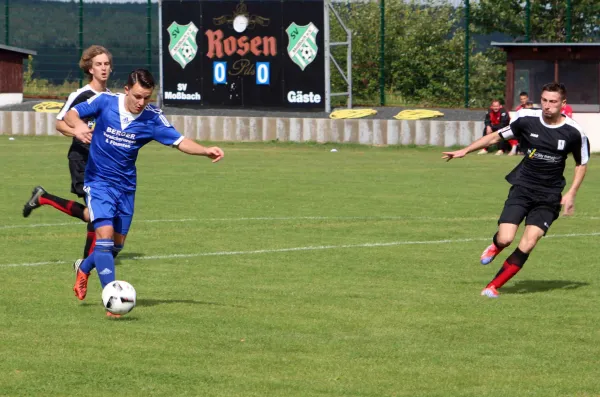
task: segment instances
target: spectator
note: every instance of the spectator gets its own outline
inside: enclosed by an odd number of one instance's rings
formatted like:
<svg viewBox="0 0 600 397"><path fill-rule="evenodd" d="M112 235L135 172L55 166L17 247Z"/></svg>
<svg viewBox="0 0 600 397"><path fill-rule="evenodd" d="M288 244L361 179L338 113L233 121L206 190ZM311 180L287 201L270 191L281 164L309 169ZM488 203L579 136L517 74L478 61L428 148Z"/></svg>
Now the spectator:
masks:
<svg viewBox="0 0 600 397"><path fill-rule="evenodd" d="M530 102L529 99L528 93L524 91L523 91L519 94L519 98L520 104L515 109L515 111L517 111L523 108L527 108L526 107L527 102Z"/></svg>
<svg viewBox="0 0 600 397"><path fill-rule="evenodd" d="M485 116L483 136L485 136L497 131L504 127L508 126L510 122L510 117L508 112L502 106L499 100L493 100ZM500 143L496 155L500 155L504 154L504 151L508 145L503 143ZM487 148L483 148L477 154L487 154L488 152ZM515 146L515 153L516 151L516 144Z"/></svg>
<svg viewBox="0 0 600 397"><path fill-rule="evenodd" d="M534 103L532 101L528 100L525 104L523 108L528 109L533 109L534 107Z"/></svg>
<svg viewBox="0 0 600 397"><path fill-rule="evenodd" d="M562 107L561 112L561 113L571 118L573 117L573 110L571 106L567 104L566 104Z"/></svg>

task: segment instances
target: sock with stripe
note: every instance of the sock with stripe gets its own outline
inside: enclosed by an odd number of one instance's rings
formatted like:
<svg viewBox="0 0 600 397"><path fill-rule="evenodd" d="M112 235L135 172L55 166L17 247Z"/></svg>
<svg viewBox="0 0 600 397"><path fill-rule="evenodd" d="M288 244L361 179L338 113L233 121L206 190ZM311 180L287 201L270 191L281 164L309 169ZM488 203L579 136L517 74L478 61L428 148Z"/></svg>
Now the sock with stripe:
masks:
<svg viewBox="0 0 600 397"><path fill-rule="evenodd" d="M517 247L514 252L507 258L502 267L496 275L494 279L487 285L487 288L493 286L497 289L501 287L515 275L521 270L528 258L529 254L523 252Z"/></svg>
<svg viewBox="0 0 600 397"><path fill-rule="evenodd" d="M87 231L86 242L84 247L83 256L84 259L91 255L94 249L96 239L96 235L92 223L88 223L87 226Z"/></svg>
<svg viewBox="0 0 600 397"><path fill-rule="evenodd" d="M123 248L123 245L115 244L112 251L113 258L116 258Z"/></svg>
<svg viewBox="0 0 600 397"><path fill-rule="evenodd" d="M52 195L48 193L44 193L39 199L40 205L49 205L61 211L66 214L84 221L84 214L85 206L75 201L65 199Z"/></svg>
<svg viewBox="0 0 600 397"><path fill-rule="evenodd" d="M102 289L109 283L115 280L115 268L113 254L114 243L112 239L97 239L93 255L98 276L99 276Z"/></svg>

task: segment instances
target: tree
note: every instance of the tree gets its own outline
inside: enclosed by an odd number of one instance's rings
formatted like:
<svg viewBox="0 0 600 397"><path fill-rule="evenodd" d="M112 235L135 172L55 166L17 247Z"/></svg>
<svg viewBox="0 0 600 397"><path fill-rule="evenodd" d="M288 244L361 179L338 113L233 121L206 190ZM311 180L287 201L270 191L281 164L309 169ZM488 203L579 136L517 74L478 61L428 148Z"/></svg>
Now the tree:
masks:
<svg viewBox="0 0 600 397"><path fill-rule="evenodd" d="M523 38L526 33L526 19L525 2L521 0L481 0L472 6L472 22L476 30L483 33L501 32L517 38ZM567 37L567 0L531 0L530 11L530 40L541 42L565 42ZM571 19L571 40L575 42L583 42L596 41L600 39L600 2L596 0L572 0Z"/></svg>
<svg viewBox="0 0 600 397"><path fill-rule="evenodd" d="M396 102L434 106L462 106L464 102L465 50L465 36L463 28L462 9L432 0L427 6L421 1L411 3L401 0L387 0L385 12L385 91L397 98ZM349 28L353 31L352 46L354 93L358 101L376 103L379 90L379 62L380 8L378 3L367 2L338 5L337 10ZM492 97L501 97L504 90L505 67L503 53L496 50L474 54L475 44L471 45L470 75L470 106L487 106ZM344 41L345 38L332 22L332 41ZM340 79L336 72L332 73L334 91L343 90ZM333 53L345 66L345 49L334 48Z"/></svg>

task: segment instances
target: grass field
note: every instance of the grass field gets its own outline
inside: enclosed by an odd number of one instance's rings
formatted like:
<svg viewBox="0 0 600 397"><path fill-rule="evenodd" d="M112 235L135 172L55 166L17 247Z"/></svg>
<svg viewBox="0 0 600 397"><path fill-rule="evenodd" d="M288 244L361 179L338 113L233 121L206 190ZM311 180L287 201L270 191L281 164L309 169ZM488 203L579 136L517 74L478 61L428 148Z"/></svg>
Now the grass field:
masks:
<svg viewBox="0 0 600 397"><path fill-rule="evenodd" d="M0 311L0 396L369 396L498 396L600 396L600 333L598 243L600 232L600 166L595 155L576 203L576 216L558 219L517 277L504 286L500 300L487 299L478 295L512 249L486 268L478 263L480 252L489 244L509 186L502 178L521 158L474 156L448 163L442 162L439 148L377 148L360 146L257 143L222 144L227 157L218 165L154 144L142 149L138 163L139 185L133 226L117 266L117 278L131 282L138 291L138 307L117 321L105 318L96 272L91 275L87 300L81 304L72 294L72 261L81 255L86 226L51 208L41 208L24 220L20 209L37 183L56 194L71 198L66 156L69 140L56 137L0 137L0 162L3 172L0 193L0 277L2 281ZM569 160L568 181L572 178L572 164Z"/></svg>

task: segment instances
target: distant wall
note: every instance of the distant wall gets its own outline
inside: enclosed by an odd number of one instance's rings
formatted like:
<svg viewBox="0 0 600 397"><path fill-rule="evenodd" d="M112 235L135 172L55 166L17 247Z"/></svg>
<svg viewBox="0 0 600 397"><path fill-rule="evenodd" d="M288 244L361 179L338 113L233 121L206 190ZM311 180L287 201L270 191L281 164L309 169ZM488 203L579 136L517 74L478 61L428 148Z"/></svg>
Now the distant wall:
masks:
<svg viewBox="0 0 600 397"><path fill-rule="evenodd" d="M481 136L483 129L483 121L466 121L418 120L414 121L398 120L356 119L342 120L299 118L198 116L187 116L173 115L166 118L187 137L203 141L269 141L273 140L299 142L312 141L322 143L328 142L353 143L372 145L420 145L451 146L456 145L465 146ZM56 114L50 113L0 111L0 134L11 135L60 135L54 128ZM583 127L591 142L592 151L600 152L600 131L596 126L600 125L600 114L579 114L574 117Z"/></svg>

